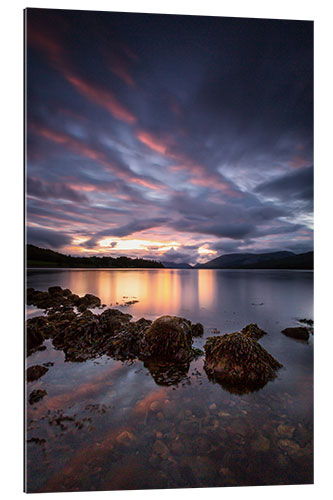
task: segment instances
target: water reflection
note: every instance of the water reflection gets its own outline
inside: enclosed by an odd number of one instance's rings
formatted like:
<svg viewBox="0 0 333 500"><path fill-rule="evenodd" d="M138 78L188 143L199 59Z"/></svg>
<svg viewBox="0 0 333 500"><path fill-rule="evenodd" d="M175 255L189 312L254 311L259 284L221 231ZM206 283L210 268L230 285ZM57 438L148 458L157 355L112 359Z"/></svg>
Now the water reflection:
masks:
<svg viewBox="0 0 333 500"><path fill-rule="evenodd" d="M54 363L42 378L28 385L27 396L35 389L46 390L48 395L35 405L27 405L27 453L28 487L29 492L151 488L166 488L280 484L303 484L312 482L313 394L313 335L307 344L301 344L281 334L282 329L297 324L297 318L312 318L312 272L269 271L157 270L35 270L28 272L27 286L46 291L49 286L59 285L81 295L92 293L100 297L103 303L114 306L139 318L153 319L164 314L175 314L203 324L205 328L204 337L195 340L195 346L201 348L214 327L224 333L236 331L252 321L269 333L259 342L284 365L276 379L257 392L241 395L231 393L220 385L211 383L204 372L203 358L194 359L183 373L176 373L173 385L164 385L164 367L146 366L138 361L130 365L104 357L82 363L65 363L63 351L55 351L50 340L45 342L47 350L34 353L28 360L28 365ZM135 297L139 302L123 309L122 303Z"/></svg>
<svg viewBox="0 0 333 500"><path fill-rule="evenodd" d="M294 319L298 317L313 317L312 304L312 272L300 271L274 271L206 270L176 270L168 269L134 270L130 269L104 270L34 270L28 271L27 285L46 291L49 286L58 285L69 288L78 295L89 293L99 296L104 304L122 307L125 301L136 299L140 302L128 307L129 312L137 318L146 314L152 318L166 314L185 316L194 321L204 322L210 326L221 326L221 318L224 325L235 322L243 327L242 322L257 322L258 318L265 321L269 314L278 316L279 321L285 317L289 318L291 312ZM234 319L236 310L242 314Z"/></svg>
<svg viewBox="0 0 333 500"><path fill-rule="evenodd" d="M148 361L144 363L144 364L156 383L157 384L163 386L172 386L178 384L187 378L190 363L177 364L157 362L153 361Z"/></svg>
<svg viewBox="0 0 333 500"><path fill-rule="evenodd" d="M199 270L197 276L198 281L197 286L199 302L199 307L204 308L210 308L214 305L217 298L216 293L216 273L212 270Z"/></svg>

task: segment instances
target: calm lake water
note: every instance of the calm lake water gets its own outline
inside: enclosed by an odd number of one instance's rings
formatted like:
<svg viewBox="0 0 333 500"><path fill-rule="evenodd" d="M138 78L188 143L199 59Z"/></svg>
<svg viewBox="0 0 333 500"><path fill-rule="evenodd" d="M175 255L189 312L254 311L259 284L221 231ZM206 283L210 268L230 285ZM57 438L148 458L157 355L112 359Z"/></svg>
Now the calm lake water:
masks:
<svg viewBox="0 0 333 500"><path fill-rule="evenodd" d="M209 381L203 368L203 357L192 362L186 378L176 385L166 387L157 384L142 362L125 363L104 357L82 363L64 362L64 353L53 348L51 339L45 342L46 350L36 352L27 358L27 366L50 363L48 372L41 379L28 384L27 397L33 389L45 389L48 395L34 405L27 404L27 488L29 492L163 488L313 483L313 335L307 343L289 338L280 333L283 328L299 325L300 318L313 318L313 271L265 270L206 270L128 269L106 270L34 269L27 272L27 287L44 290L57 284L79 295L91 293L100 297L103 303L129 313L136 319L143 317L153 319L166 314L181 316L204 325L205 337L195 340L194 346L202 348L208 336L237 331L250 323L256 323L268 333L259 343L284 365L276 379L258 391L243 395L231 394L219 385ZM27 316L42 314L33 307L27 307ZM124 302L139 301L129 306Z"/></svg>

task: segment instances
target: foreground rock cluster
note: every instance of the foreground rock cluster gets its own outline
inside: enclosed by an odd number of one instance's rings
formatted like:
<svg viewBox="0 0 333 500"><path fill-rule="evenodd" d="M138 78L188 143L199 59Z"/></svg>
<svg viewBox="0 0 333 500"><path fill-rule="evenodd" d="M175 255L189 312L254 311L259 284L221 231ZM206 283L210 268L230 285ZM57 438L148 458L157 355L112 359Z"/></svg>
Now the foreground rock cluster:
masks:
<svg viewBox="0 0 333 500"><path fill-rule="evenodd" d="M137 321L132 321L132 316L115 309L106 309L100 314L95 314L87 307L101 307L100 298L87 294L83 297L74 294L68 289L63 290L59 287L52 287L46 292L42 292L32 289L28 289L27 296L27 303L45 309L46 315L27 319L27 356L41 347L45 339L51 339L55 348L63 350L66 361L79 362L105 355L124 361L137 358L145 362L146 366L152 370L152 375L158 383L165 384L173 383L186 375L190 361L203 352L193 347L193 337L203 335L203 328L201 324L193 324L187 319L171 316L164 316L153 321L142 318Z"/></svg>
<svg viewBox="0 0 333 500"><path fill-rule="evenodd" d="M201 323L193 324L188 319L172 316L163 316L153 321L142 318L137 321L132 321L132 316L115 309L106 309L100 314L95 314L88 308L101 307L100 298L90 294L80 297L69 290L51 286L47 292L41 292L30 288L27 292L27 303L45 309L46 315L30 318L27 322L27 356L41 347L45 339L51 339L55 348L65 352L65 361L81 362L104 355L123 361L127 360L140 359L148 369L157 383L161 385L173 385L186 377L190 363L194 358L203 354L201 350L193 347L193 337L204 335ZM276 370L282 366L258 343L258 339L266 333L255 324L249 324L241 332L208 338L204 347L206 356L205 369L208 375L234 392L247 392L261 387L276 376ZM27 380L34 380L46 373L47 367L32 367L28 369Z"/></svg>
<svg viewBox="0 0 333 500"><path fill-rule="evenodd" d="M79 297L77 294L73 294L70 289L63 289L59 286L54 286L49 288L47 292L36 290L33 288L27 288L27 305L33 305L41 309L56 310L70 310L75 306L81 312L93 307L101 307L101 302L99 298L91 294L87 294L83 297Z"/></svg>

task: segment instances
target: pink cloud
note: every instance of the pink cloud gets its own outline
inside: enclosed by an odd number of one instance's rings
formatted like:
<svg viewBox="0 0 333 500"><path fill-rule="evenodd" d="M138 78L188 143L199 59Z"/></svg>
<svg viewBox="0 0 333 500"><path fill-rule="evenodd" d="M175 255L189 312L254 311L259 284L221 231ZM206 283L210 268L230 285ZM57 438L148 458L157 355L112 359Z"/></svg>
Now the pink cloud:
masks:
<svg viewBox="0 0 333 500"><path fill-rule="evenodd" d="M238 198L242 197L242 193L232 188L228 182L224 182L218 174L209 173L205 167L183 154L172 150L172 141L169 137L162 140L156 136L143 130L136 131L136 137L149 148L154 151L169 159L175 160L177 164L172 165L168 168L173 171L186 172L191 175L190 182L194 185L201 186L219 190L230 197Z"/></svg>
<svg viewBox="0 0 333 500"><path fill-rule="evenodd" d="M157 152L165 156L170 157L170 156L167 152L168 146L160 140L149 133L142 130L141 130L136 133L136 137L144 144L149 148L156 152Z"/></svg>
<svg viewBox="0 0 333 500"><path fill-rule="evenodd" d="M102 107L107 109L115 118L130 124L135 122L136 120L135 116L131 113L122 105L119 102L114 96L111 91L107 91L88 83L81 78L69 73L64 73L65 78L75 87L77 91L91 101Z"/></svg>
<svg viewBox="0 0 333 500"><path fill-rule="evenodd" d="M159 190L163 189L162 184L157 181L145 179L137 176L129 170L109 160L106 155L102 152L69 135L62 132L61 133L48 128L39 126L32 123L29 126L29 130L57 144L61 144L83 157L95 161L103 166L107 170L111 172L121 179L150 189Z"/></svg>
<svg viewBox="0 0 333 500"><path fill-rule="evenodd" d="M40 31L30 28L28 32L28 43L32 45L45 54L50 64L61 73L64 77L78 92L89 100L102 107L107 109L115 118L130 124L134 123L136 120L135 116L119 102L110 90L100 88L92 84L75 74L70 64L63 47L55 39L51 39L46 35Z"/></svg>

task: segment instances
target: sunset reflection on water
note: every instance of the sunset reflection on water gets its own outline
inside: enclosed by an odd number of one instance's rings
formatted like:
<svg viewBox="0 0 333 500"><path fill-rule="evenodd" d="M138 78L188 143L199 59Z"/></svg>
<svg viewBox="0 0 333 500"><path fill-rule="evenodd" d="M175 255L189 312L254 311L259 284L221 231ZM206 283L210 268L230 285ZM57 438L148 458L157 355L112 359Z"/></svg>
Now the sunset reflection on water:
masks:
<svg viewBox="0 0 333 500"><path fill-rule="evenodd" d="M124 269L114 270L88 270L75 270L69 273L69 280L66 279L67 286L75 293L81 296L87 293L92 293L100 297L103 304L110 306L122 305L128 301L138 301L133 308L133 315L138 316L148 313L154 315L179 314L182 309L205 308L210 308L216 299L216 275L213 270L200 270L192 272L171 269L137 270ZM60 276L66 277L66 270Z"/></svg>

